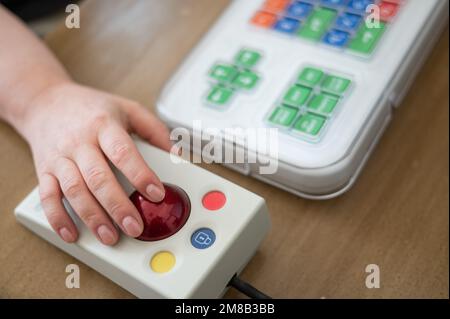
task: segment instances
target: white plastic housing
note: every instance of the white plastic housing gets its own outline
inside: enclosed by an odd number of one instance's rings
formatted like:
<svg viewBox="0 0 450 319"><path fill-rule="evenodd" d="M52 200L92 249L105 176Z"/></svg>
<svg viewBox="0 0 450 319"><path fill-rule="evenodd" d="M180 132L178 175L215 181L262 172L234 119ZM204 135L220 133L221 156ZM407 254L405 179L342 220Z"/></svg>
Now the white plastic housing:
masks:
<svg viewBox="0 0 450 319"><path fill-rule="evenodd" d="M279 171L272 175L259 175L258 165L231 165L244 174L251 175L301 196L309 198L324 199L339 195L353 184L392 116L392 108L399 104L441 30L448 20L448 0L407 0L393 22L386 31L372 56L367 59L314 44L251 25L249 21L265 0L235 0L192 52L165 88L159 100L157 109L160 116L172 127L181 127L192 129L194 121L201 120L204 127L221 129L239 127L246 128L265 127L264 118L296 75L304 65L314 65L353 77L354 86L352 91L322 139L317 143L312 143L284 134L279 135ZM262 81L253 93L241 94L228 109L218 111L204 106L204 97L210 86L207 77L208 70L218 61L232 61L233 56L242 48L253 48L264 54L256 69L262 76ZM251 154L255 149L248 149Z"/></svg>
<svg viewBox="0 0 450 319"><path fill-rule="evenodd" d="M264 199L203 169L184 161L178 164L172 163L168 154L142 142L137 142L138 148L148 163L163 181L181 187L189 196L191 203L191 214L183 228L170 238L154 242L143 242L123 235L118 244L113 247L108 247L100 243L82 223L69 206L66 205L80 232L79 240L74 244L68 244L62 241L49 226L41 207L37 188L15 210L16 218L28 228L51 243L105 276L138 297L143 298L216 298L222 296L226 289L227 284L233 275L241 271L256 251L260 243L269 230L269 218ZM176 264L170 272L162 274L154 272L149 265L151 257L159 251L169 251L176 256ZM212 246L203 250L192 247L190 239L194 231L203 227L208 227L216 233L216 240ZM212 190L219 190L226 195L227 201L224 207L218 211L208 211L202 205L202 196ZM120 182L130 195L134 188L118 173Z"/></svg>

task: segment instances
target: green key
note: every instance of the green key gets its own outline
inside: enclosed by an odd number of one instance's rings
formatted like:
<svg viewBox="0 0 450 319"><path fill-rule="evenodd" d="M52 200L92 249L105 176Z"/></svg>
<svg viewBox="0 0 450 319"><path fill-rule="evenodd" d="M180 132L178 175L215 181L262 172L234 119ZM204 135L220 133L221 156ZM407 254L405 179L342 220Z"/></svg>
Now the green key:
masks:
<svg viewBox="0 0 450 319"><path fill-rule="evenodd" d="M308 88L300 86L292 86L285 95L283 99L283 103L291 106L298 107L302 106L307 100L310 95L312 91L310 88Z"/></svg>
<svg viewBox="0 0 450 319"><path fill-rule="evenodd" d="M310 103L309 104L309 108L315 112L327 115L332 113L336 106L339 100L340 99L336 96L333 95L322 93L321 94L314 96Z"/></svg>
<svg viewBox="0 0 450 319"><path fill-rule="evenodd" d="M230 83L236 76L238 72L237 71L233 66L229 65L222 64L218 64L214 66L210 72L210 76L214 79L215 79L222 83Z"/></svg>
<svg viewBox="0 0 450 319"><path fill-rule="evenodd" d="M341 95L347 90L351 83L351 81L347 79L341 77L335 76L327 76L322 84L322 89L325 91L339 95Z"/></svg>
<svg viewBox="0 0 450 319"><path fill-rule="evenodd" d="M239 73L239 74L234 80L232 84L237 88L248 90L253 89L256 85L260 79L258 75L252 72L248 71L246 71Z"/></svg>
<svg viewBox="0 0 450 319"><path fill-rule="evenodd" d="M233 90L224 87L218 86L214 86L211 90L207 97L207 101L213 104L218 105L225 105L229 102L233 95Z"/></svg>
<svg viewBox="0 0 450 319"><path fill-rule="evenodd" d="M298 34L300 37L316 41L320 40L329 27L338 13L334 10L323 8L319 8L314 11L309 17L306 22L303 28L301 28Z"/></svg>
<svg viewBox="0 0 450 319"><path fill-rule="evenodd" d="M244 68L251 69L258 63L261 58L261 54L255 51L244 49L239 52L235 58L235 63L240 66Z"/></svg>
<svg viewBox="0 0 450 319"><path fill-rule="evenodd" d="M368 54L372 53L384 32L386 28L386 24L381 22L379 28L369 28L366 23L362 24L355 37L351 42L348 49L355 51L359 53Z"/></svg>
<svg viewBox="0 0 450 319"><path fill-rule="evenodd" d="M302 116L301 116L294 126L294 129L302 133L313 136L317 136L323 127L326 121L324 117L316 115L309 113L306 114Z"/></svg>
<svg viewBox="0 0 450 319"><path fill-rule="evenodd" d="M321 80L324 74L324 72L318 69L309 67L303 70L299 76L298 81L300 83L311 86L312 87L316 86Z"/></svg>
<svg viewBox="0 0 450 319"><path fill-rule="evenodd" d="M291 126L298 112L296 109L289 107L285 106L281 106L277 108L276 108L272 114L269 119L270 122L276 125L287 127Z"/></svg>

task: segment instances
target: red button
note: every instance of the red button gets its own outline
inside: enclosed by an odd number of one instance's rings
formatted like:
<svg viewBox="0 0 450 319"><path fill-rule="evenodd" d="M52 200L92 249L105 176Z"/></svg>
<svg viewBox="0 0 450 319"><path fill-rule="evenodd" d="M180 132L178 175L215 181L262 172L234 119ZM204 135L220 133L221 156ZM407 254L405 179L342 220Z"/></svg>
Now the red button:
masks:
<svg viewBox="0 0 450 319"><path fill-rule="evenodd" d="M396 4L385 1L384 1L379 5L380 9L380 12L381 20L387 22L391 21L396 15L398 11L398 5Z"/></svg>
<svg viewBox="0 0 450 319"><path fill-rule="evenodd" d="M133 193L130 197L131 200L136 207L144 223L144 231L137 239L144 241L155 241L164 239L169 237L176 233L183 227L190 215L191 205L187 194L179 187L171 185L164 185L165 189L165 196L164 200L158 203L154 203L149 201L137 191Z"/></svg>
<svg viewBox="0 0 450 319"><path fill-rule="evenodd" d="M211 191L204 195L203 200L202 198L202 203L205 208L212 211L215 211L220 209L225 205L226 201L226 197L222 192L218 191Z"/></svg>

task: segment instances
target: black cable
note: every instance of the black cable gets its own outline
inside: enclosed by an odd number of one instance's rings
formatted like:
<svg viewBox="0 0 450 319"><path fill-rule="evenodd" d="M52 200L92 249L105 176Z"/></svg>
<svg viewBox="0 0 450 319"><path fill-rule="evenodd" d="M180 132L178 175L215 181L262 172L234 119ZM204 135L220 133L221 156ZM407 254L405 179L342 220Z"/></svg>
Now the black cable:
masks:
<svg viewBox="0 0 450 319"><path fill-rule="evenodd" d="M234 275L232 279L230 281L228 285L231 286L247 296L253 299L272 299L272 298L256 289L256 288L252 286L235 275Z"/></svg>

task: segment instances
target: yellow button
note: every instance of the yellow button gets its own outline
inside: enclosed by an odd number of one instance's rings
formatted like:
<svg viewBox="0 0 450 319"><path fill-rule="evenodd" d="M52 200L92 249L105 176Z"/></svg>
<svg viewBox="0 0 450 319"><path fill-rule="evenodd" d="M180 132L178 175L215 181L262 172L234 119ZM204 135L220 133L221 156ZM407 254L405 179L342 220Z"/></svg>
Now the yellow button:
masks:
<svg viewBox="0 0 450 319"><path fill-rule="evenodd" d="M168 272L174 267L176 260L175 256L171 253L166 251L162 251L157 253L153 256L151 260L150 265L153 271L159 273L164 273Z"/></svg>

